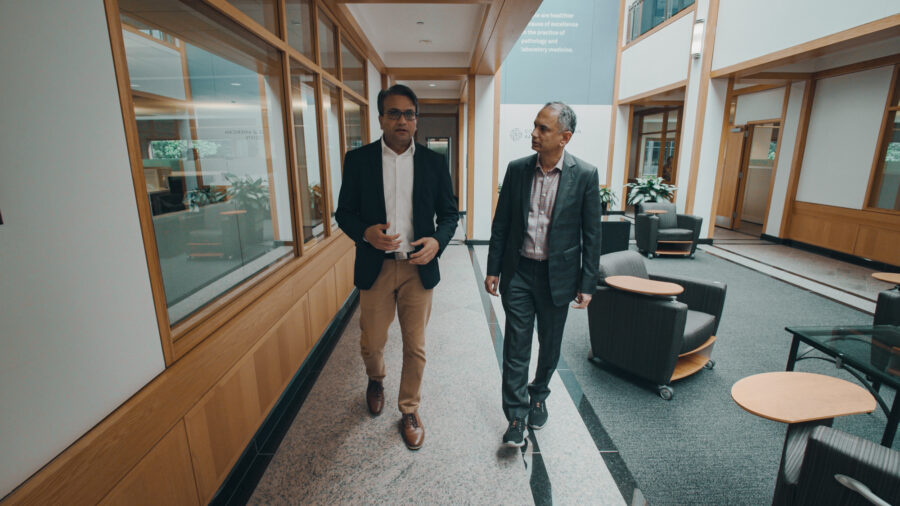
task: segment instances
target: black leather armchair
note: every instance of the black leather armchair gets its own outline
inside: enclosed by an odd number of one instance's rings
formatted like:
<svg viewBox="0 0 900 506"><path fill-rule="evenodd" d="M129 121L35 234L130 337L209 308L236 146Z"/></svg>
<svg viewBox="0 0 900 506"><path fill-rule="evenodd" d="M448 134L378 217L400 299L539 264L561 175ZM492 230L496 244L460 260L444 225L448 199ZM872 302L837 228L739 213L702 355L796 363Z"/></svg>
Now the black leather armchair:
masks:
<svg viewBox="0 0 900 506"><path fill-rule="evenodd" d="M588 318L592 360L599 359L657 385L659 395L668 401L675 394L669 383L705 368L713 368L714 362L709 360L723 309L726 291L726 284L676 276L648 275L642 257L633 250L601 255L598 287L588 308ZM674 300L669 297L650 296L616 289L605 284L604 278L615 275L626 275L680 284L685 290Z"/></svg>
<svg viewBox="0 0 900 506"><path fill-rule="evenodd" d="M891 449L823 425L818 425L795 433L792 440L786 441L781 465L776 482L772 505L849 505L894 504L900 496L900 453Z"/></svg>
<svg viewBox="0 0 900 506"><path fill-rule="evenodd" d="M876 325L900 325L900 287L894 287L893 289L885 290L878 294L873 324Z"/></svg>
<svg viewBox="0 0 900 506"><path fill-rule="evenodd" d="M702 222L702 217L682 214L677 214L675 205L669 201L635 204L635 238L638 249L650 258L660 255L688 256L693 257L699 240ZM649 210L667 211L660 214L647 214Z"/></svg>

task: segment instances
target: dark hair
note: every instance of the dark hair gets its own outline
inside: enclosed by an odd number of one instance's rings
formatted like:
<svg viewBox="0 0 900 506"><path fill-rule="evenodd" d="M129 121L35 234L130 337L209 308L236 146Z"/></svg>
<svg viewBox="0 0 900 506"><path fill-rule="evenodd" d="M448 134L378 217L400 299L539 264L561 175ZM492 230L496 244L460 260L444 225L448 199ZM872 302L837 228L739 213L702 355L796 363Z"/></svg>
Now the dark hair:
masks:
<svg viewBox="0 0 900 506"><path fill-rule="evenodd" d="M558 113L558 127L562 132L567 131L575 133L576 123L576 116L571 107L564 103L559 101L552 101L545 104L545 108L549 107Z"/></svg>
<svg viewBox="0 0 900 506"><path fill-rule="evenodd" d="M387 97L393 95L404 96L410 99L413 103L415 108L415 112L418 113L418 100L413 90L406 86L401 84L396 84L386 89L379 92L377 99L377 105L379 116L384 116L384 102Z"/></svg>

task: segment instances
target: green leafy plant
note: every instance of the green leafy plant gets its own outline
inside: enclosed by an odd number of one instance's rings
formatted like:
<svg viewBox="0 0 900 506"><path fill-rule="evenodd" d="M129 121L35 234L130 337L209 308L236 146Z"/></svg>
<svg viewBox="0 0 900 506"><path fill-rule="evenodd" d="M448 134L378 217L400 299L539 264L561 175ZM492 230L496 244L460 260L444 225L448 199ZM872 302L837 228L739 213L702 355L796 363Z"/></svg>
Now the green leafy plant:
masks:
<svg viewBox="0 0 900 506"><path fill-rule="evenodd" d="M609 205L615 205L617 202L617 197L615 193L612 189L608 187L600 186L599 189L600 198L600 202Z"/></svg>
<svg viewBox="0 0 900 506"><path fill-rule="evenodd" d="M188 191L185 198L188 205L191 209L222 201L226 198L226 194L207 187L202 188L195 188Z"/></svg>
<svg viewBox="0 0 900 506"><path fill-rule="evenodd" d="M227 194L231 200L234 200L237 207L252 212L256 211L261 212L268 212L270 208L268 185L265 179L261 178L255 178L249 175L241 177L226 173L225 177L229 184Z"/></svg>
<svg viewBox="0 0 900 506"><path fill-rule="evenodd" d="M666 184L663 178L655 176L649 176L636 178L635 182L625 184L630 190L627 201L629 205L647 202L656 202L662 200L671 200L677 187L674 185Z"/></svg>

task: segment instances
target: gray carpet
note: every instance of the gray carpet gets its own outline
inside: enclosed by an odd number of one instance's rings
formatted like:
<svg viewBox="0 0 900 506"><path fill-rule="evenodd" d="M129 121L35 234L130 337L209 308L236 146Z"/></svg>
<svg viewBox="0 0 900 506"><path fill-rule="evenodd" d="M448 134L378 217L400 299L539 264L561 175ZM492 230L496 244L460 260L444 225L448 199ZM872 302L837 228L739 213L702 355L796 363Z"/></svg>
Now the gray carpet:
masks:
<svg viewBox="0 0 900 506"><path fill-rule="evenodd" d="M722 281L728 284L726 302L713 355L717 366L674 383L675 397L670 401L661 400L653 386L637 383L608 367L587 362L589 346L587 317L584 311L570 310L563 345L563 356L651 505L679 504L755 505L771 503L786 425L756 417L739 408L730 397L731 386L741 378L763 372L784 370L790 346L790 335L783 328L790 325L871 324L872 316L698 250L695 260L678 258L645 260L650 273L668 273ZM887 418L879 408L872 415L856 415L835 419L834 427L879 443ZM827 374L856 382L851 375L822 360L798 361L796 370ZM889 405L894 393L889 387L881 389ZM900 437L892 447L900 449Z"/></svg>

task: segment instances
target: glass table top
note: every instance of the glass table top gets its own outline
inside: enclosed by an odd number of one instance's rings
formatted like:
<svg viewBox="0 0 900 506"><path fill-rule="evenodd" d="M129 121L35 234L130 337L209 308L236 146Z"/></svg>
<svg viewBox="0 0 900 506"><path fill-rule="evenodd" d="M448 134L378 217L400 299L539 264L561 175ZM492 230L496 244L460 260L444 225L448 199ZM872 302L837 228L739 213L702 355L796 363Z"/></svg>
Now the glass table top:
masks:
<svg viewBox="0 0 900 506"><path fill-rule="evenodd" d="M830 355L841 358L846 363L867 374L877 376L883 381L896 387L900 384L900 327L889 325L880 325L876 326L841 326L787 327L786 330L796 336L802 341Z"/></svg>

